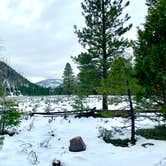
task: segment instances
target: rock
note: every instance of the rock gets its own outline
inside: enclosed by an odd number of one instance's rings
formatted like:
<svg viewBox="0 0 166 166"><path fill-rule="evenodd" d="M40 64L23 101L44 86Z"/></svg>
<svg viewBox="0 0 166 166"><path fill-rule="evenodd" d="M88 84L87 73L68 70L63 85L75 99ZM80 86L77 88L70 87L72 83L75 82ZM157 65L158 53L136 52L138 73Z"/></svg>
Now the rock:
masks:
<svg viewBox="0 0 166 166"><path fill-rule="evenodd" d="M15 135L15 131L8 131L8 135L11 136Z"/></svg>
<svg viewBox="0 0 166 166"><path fill-rule="evenodd" d="M77 152L84 151L86 150L86 146L83 140L79 135L78 137L72 138L70 141L69 151L73 152Z"/></svg>
<svg viewBox="0 0 166 166"><path fill-rule="evenodd" d="M6 130L5 129L4 134L9 134L7 135L12 136L16 134L16 131L14 130Z"/></svg>
<svg viewBox="0 0 166 166"><path fill-rule="evenodd" d="M54 159L52 163L52 166L62 166L60 160Z"/></svg>

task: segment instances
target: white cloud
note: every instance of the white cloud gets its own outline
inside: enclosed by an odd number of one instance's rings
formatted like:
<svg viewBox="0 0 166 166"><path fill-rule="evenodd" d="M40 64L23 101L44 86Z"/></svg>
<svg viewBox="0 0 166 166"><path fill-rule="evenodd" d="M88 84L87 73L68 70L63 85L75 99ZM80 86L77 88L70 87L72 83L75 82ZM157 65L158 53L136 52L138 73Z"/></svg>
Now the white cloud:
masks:
<svg viewBox="0 0 166 166"><path fill-rule="evenodd" d="M26 78L31 81L33 83L37 83L37 82L47 79L44 77L37 77L39 76L34 77L36 76L32 77L31 76Z"/></svg>
<svg viewBox="0 0 166 166"><path fill-rule="evenodd" d="M72 62L70 56L76 56L82 49L80 45L78 44L76 35L74 34L74 30L73 25L77 25L82 28L84 19L81 14L82 9L80 4L83 0L0 0L0 38L4 40L4 43L3 43L7 50L5 54L17 71L23 73L26 77L53 78L61 78L65 65L69 61L74 69L77 74L78 71ZM132 0L131 5L128 10L129 14L134 25L133 30L127 35L131 38L135 38L136 34L136 27L144 20L143 18L146 13L145 4L144 6L145 0Z"/></svg>

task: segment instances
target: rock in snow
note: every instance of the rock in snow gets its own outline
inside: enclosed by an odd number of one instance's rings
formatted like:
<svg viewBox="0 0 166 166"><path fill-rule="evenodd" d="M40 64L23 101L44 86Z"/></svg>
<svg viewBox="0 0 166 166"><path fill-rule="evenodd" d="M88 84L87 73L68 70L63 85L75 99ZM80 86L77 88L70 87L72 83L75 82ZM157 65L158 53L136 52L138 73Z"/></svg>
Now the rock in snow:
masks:
<svg viewBox="0 0 166 166"><path fill-rule="evenodd" d="M83 140L80 136L73 138L70 140L70 144L69 151L73 152L77 152L84 151L86 150L86 146Z"/></svg>
<svg viewBox="0 0 166 166"><path fill-rule="evenodd" d="M56 159L54 159L52 163L52 166L62 166L60 161Z"/></svg>

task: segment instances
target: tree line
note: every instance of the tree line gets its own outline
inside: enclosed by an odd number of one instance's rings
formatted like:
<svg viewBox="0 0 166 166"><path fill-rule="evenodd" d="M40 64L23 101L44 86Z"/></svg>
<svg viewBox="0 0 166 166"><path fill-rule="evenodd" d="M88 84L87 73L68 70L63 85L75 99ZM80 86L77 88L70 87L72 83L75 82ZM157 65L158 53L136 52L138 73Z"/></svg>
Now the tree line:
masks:
<svg viewBox="0 0 166 166"><path fill-rule="evenodd" d="M73 57L74 62L78 65L79 73L75 79L71 66L67 62L63 75L63 84L55 90L58 92L70 95L72 94L83 95L99 94L103 96L102 110L108 110L108 102L107 95L123 95L127 94L127 86L131 90L132 94L136 96L136 100L140 102L143 106L150 107L154 107L161 110L166 110L166 31L166 0L146 0L146 4L148 8L148 12L145 23L144 23L142 28L138 27L138 37L136 41L131 41L123 36L132 28L132 24L127 24L130 17L128 13L124 13L124 9L128 7L129 1L124 3L123 0L93 0L95 1L85 0L81 3L82 9L82 14L85 19L86 26L79 30L77 26L74 26L76 35L78 36L78 41L86 51L82 52L77 56ZM134 60L133 62L130 56L129 58L126 52L127 48L133 48Z"/></svg>

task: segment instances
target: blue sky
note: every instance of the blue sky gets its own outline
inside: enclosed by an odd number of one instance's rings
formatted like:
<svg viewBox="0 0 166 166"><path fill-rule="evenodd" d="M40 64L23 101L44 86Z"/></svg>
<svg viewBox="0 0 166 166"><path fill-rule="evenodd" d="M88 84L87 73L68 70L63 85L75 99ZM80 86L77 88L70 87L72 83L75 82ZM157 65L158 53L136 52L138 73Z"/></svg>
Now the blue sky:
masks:
<svg viewBox="0 0 166 166"><path fill-rule="evenodd" d="M80 4L83 0L0 0L0 36L1 44L5 49L1 50L0 59L5 61L10 65L17 71L33 82L48 78L61 78L66 62L70 62L75 73L79 72L78 71L75 64L74 65L70 57L78 55L82 49L78 43L78 39L74 33L73 25L78 25L78 27L82 27L84 23L84 19L81 14L82 10ZM133 29L125 35L131 39L136 39L136 27L145 22L145 16L147 13L147 9L145 5L145 0L131 0L130 5L125 12L128 12L131 17L129 22L133 23Z"/></svg>

